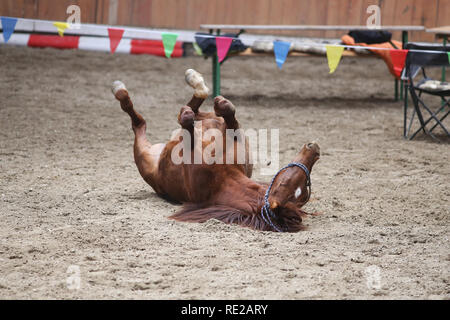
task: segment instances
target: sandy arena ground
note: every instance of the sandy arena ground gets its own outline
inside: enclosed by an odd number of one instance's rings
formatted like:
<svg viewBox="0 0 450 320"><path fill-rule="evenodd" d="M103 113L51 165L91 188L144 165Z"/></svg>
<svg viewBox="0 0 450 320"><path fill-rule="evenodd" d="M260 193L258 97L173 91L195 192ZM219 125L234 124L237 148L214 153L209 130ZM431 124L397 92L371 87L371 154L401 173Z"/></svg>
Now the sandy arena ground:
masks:
<svg viewBox="0 0 450 320"><path fill-rule="evenodd" d="M280 128L280 165L287 164L304 143L318 139L323 155L312 171L313 199L305 209L323 213L307 220L308 231L292 234L260 232L212 221L202 224L180 223L166 218L180 208L159 198L141 178L134 164L132 150L133 137L128 116L122 112L109 90L113 80L120 79L127 85L136 107L147 119L149 141L163 143L177 127L176 116L180 108L191 97L192 91L184 82L184 69L194 68L203 73L211 84L211 63L197 57L170 60L157 57L2 46L0 50L1 67L0 78L0 235L0 299L85 299L89 298L200 299L357 299L450 299L450 180L450 150L448 142L440 144L421 136L412 142L402 139L402 103L392 101L393 81L381 60L344 58L336 72L329 76L326 58L289 58L280 72L273 57L235 58L226 62L222 70L223 94L237 105L237 116L244 128ZM271 177L260 175L256 166L254 178L269 181ZM77 267L80 272L80 289L75 288ZM203 108L210 109L213 102L210 98Z"/></svg>

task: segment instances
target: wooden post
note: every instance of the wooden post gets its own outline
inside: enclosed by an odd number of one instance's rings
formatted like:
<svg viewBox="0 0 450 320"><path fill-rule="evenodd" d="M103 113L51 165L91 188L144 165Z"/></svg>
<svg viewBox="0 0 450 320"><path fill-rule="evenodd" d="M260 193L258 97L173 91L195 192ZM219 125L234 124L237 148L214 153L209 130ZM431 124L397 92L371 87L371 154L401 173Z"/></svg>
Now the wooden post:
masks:
<svg viewBox="0 0 450 320"><path fill-rule="evenodd" d="M108 24L112 25L116 25L117 24L118 14L118 0L111 0L109 1L108 20Z"/></svg>

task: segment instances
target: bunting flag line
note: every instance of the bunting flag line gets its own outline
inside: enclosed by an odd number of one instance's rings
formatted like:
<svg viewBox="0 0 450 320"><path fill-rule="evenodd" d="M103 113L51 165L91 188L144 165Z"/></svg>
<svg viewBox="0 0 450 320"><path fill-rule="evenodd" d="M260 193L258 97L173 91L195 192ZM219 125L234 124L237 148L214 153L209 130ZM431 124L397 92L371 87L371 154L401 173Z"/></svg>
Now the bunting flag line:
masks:
<svg viewBox="0 0 450 320"><path fill-rule="evenodd" d="M343 51L344 51L344 47L338 46L326 45L326 51L329 69L330 74L334 72L337 68L341 59Z"/></svg>
<svg viewBox="0 0 450 320"><path fill-rule="evenodd" d="M174 49L178 35L179 34L169 33L162 33L162 38L165 54L167 58L170 58Z"/></svg>
<svg viewBox="0 0 450 320"><path fill-rule="evenodd" d="M223 61L227 55L228 52L232 41L232 38L228 37L219 37L219 36L215 38L216 42L217 54L219 63Z"/></svg>
<svg viewBox="0 0 450 320"><path fill-rule="evenodd" d="M114 53L116 50L122 38L124 31L124 29L108 28L108 32L110 40L110 49L111 53Z"/></svg>
<svg viewBox="0 0 450 320"><path fill-rule="evenodd" d="M274 41L273 44L273 48L277 65L280 70L286 59L289 52L290 44L291 46L290 42L278 41Z"/></svg>
<svg viewBox="0 0 450 320"><path fill-rule="evenodd" d="M408 50L402 49L391 49L390 52L392 62L395 75L398 79L400 79L402 71L405 65L406 55L407 57Z"/></svg>
<svg viewBox="0 0 450 320"><path fill-rule="evenodd" d="M34 32L38 33L41 32L48 32L48 28L47 24L53 24L53 21L37 19L16 18L0 16L3 27L3 31L9 33L15 29L16 22L19 20L24 23L34 23ZM125 28L121 29L133 36L135 32L140 34L136 39L147 40L151 39L156 40L156 37L160 37L162 33L161 31L132 28ZM103 36L104 32L109 28L114 28L104 25L80 24L80 29L83 29L83 34L91 36ZM334 44L332 45L350 49L381 50L393 50L390 48L386 48L352 45ZM411 52L420 52L434 54L440 54L444 53L447 54L447 51L421 50L410 49ZM302 45L322 47L331 44L304 42L296 42L296 44ZM213 35L201 34L196 34L194 38L217 38ZM242 40L238 37L230 37L231 39ZM26 31L23 27L20 31ZM142 36L148 33L148 37ZM10 21L12 25L8 26ZM69 23L69 28L72 26Z"/></svg>
<svg viewBox="0 0 450 320"><path fill-rule="evenodd" d="M57 29L58 33L62 38L64 35L65 29L70 28L70 27L69 23L63 22L54 22L53 24Z"/></svg>
<svg viewBox="0 0 450 320"><path fill-rule="evenodd" d="M18 20L17 18L3 17L1 17L1 20L3 32L4 42L7 43L14 31L16 24Z"/></svg>
<svg viewBox="0 0 450 320"><path fill-rule="evenodd" d="M109 50L114 54L120 43L122 52L140 53L149 52L164 56L168 58L182 55L181 42L176 42L179 34L171 33L166 33L156 30L150 30L127 28L120 29L103 25L80 25L83 36L76 35L72 36L64 36L65 30L71 28L71 24L63 22L57 22L46 20L29 19L0 16L0 20L3 31L3 39L0 37L0 43L7 43L17 28L22 32L13 38L14 44L18 43L30 46L30 42L23 39L46 39L33 46L51 46L65 48L81 48L88 47L103 50ZM426 54L438 54L442 55L440 59L447 59L450 65L450 53L445 50L421 50L417 49L403 50L376 47L352 45L332 44L303 42L298 44L319 47L326 47L326 51L330 73L334 72L337 68L345 48L352 49L388 50L390 58L390 67L395 77L400 78L408 52L416 52ZM205 35L195 34L194 38L215 38L218 56L221 63L230 50L231 42L239 37L219 37L212 35ZM287 58L291 43L280 41L273 41L273 48L277 66L281 69ZM60 37L56 36L31 35L22 31L27 31L29 23L32 23L34 32L53 33L58 33ZM103 40L106 29L109 36L109 48L107 40L104 49L98 39ZM157 48L145 45L148 42L159 40L162 35L162 40ZM201 55L201 50L195 42L194 47L197 53ZM183 35L183 40L189 42L191 35ZM126 29L128 39L121 40ZM20 19L19 28L16 24ZM48 28L53 25L56 29ZM130 39L133 35L137 39ZM443 58L444 53L448 58Z"/></svg>

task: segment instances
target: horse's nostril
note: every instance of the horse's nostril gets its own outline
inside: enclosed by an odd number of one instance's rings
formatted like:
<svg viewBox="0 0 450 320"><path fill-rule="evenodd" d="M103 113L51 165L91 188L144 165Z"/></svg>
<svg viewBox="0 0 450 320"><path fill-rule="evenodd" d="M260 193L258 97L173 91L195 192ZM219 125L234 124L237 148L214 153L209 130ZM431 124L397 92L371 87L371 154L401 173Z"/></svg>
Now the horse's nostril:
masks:
<svg viewBox="0 0 450 320"><path fill-rule="evenodd" d="M315 142L311 142L306 145L307 149L311 149L318 153L319 155L320 153L320 149L319 145Z"/></svg>

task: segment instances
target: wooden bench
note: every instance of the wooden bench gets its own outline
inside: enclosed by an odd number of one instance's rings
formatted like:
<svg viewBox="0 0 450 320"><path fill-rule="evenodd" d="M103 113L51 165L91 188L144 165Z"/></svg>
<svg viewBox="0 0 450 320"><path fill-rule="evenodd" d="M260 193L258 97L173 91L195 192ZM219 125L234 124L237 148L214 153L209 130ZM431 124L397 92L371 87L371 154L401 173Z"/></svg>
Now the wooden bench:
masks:
<svg viewBox="0 0 450 320"><path fill-rule="evenodd" d="M355 30L375 30L373 29L366 26L350 25L345 26L319 25L227 25L203 24L199 28L209 30L209 33L213 35L219 36L222 30L238 30L242 33L248 30L255 30L296 31L327 30L340 30L344 31ZM402 45L404 46L408 41L408 31L425 31L425 26L383 26L376 29L382 31L402 31ZM218 60L217 54L212 57L213 79L213 96L220 95L220 64ZM395 78L395 100L398 100L399 93L398 86L399 81ZM400 99L403 99L403 81L400 81ZM350 55L359 56L354 53ZM244 54L242 55L249 55L249 53ZM297 54L290 54L295 56Z"/></svg>

